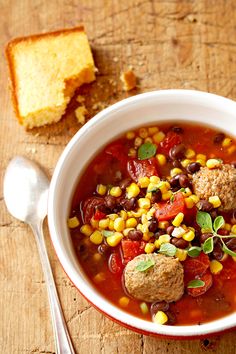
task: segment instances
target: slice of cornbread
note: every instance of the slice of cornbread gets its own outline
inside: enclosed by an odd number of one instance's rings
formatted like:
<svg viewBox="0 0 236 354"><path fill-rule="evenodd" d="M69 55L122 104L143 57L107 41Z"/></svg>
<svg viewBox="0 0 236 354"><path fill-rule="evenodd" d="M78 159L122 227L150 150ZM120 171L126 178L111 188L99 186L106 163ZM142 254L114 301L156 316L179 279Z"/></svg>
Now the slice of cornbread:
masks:
<svg viewBox="0 0 236 354"><path fill-rule="evenodd" d="M91 51L87 37L82 26L71 29L68 29L50 33L42 34L16 39L10 42L6 49L6 54L9 66L14 107L20 123L26 127L31 128L59 121L62 116L65 112L66 107L76 88L85 83L92 82L95 78L95 67Z"/></svg>

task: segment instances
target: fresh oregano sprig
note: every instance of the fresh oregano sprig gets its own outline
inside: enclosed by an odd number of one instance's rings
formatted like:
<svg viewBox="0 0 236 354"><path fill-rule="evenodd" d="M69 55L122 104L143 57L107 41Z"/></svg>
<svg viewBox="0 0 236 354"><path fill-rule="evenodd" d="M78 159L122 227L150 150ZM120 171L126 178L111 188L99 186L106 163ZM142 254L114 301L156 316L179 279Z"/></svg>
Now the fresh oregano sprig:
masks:
<svg viewBox="0 0 236 354"><path fill-rule="evenodd" d="M225 238L236 238L236 235L230 234L232 235L223 236L218 234L218 231L225 223L223 216L217 216L212 224L212 219L210 214L206 212L198 211L197 214L196 220L199 226L203 229L209 230L213 235L213 236L208 238L203 244L202 248L204 253L207 254L212 252L214 248L214 239L215 237L219 238L222 244L222 248L223 252L232 256L236 257L236 252L234 252L228 248L224 241Z"/></svg>

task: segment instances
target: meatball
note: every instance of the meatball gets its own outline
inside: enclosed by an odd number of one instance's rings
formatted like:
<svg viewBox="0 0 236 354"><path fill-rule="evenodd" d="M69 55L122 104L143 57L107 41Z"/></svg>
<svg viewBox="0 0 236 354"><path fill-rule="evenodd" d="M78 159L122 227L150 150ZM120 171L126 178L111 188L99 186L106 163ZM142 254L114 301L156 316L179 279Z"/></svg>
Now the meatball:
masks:
<svg viewBox="0 0 236 354"><path fill-rule="evenodd" d="M227 211L236 208L236 169L228 164L223 164L220 168L214 169L210 169L206 167L202 167L198 172L194 174L192 182L194 191L196 195L202 199L208 200L209 197L217 195L221 199L221 204L220 209Z"/></svg>
<svg viewBox="0 0 236 354"><path fill-rule="evenodd" d="M183 273L183 267L178 259L158 254L143 254L136 257L127 264L124 273L124 281L127 292L132 296L137 299L149 302L163 301L170 302L179 300L183 294L184 290ZM137 270L137 265L142 261L147 261L149 260L155 261L154 265L149 268L145 271L141 271Z"/></svg>

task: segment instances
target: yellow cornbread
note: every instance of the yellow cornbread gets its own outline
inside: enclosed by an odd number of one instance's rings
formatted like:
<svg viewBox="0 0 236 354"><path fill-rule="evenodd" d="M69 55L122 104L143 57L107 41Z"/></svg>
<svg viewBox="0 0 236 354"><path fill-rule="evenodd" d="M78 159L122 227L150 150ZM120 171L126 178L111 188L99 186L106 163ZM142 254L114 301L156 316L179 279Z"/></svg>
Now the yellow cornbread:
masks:
<svg viewBox="0 0 236 354"><path fill-rule="evenodd" d="M6 53L10 71L13 101L15 109L19 122L28 128L45 125L59 121L64 113L67 105L74 93L75 89L83 84L95 80L95 66L87 37L82 26L71 29L68 29L50 33L42 34L16 39L10 42L6 49Z"/></svg>

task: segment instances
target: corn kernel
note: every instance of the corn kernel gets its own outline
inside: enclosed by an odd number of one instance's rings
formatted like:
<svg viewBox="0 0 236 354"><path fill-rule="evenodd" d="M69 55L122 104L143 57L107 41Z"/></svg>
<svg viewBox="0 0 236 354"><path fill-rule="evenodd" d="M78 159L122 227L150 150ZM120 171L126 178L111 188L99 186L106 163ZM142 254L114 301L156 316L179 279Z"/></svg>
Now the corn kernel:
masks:
<svg viewBox="0 0 236 354"><path fill-rule="evenodd" d="M160 182L160 178L157 176L154 175L150 177L150 181L151 183L158 184Z"/></svg>
<svg viewBox="0 0 236 354"><path fill-rule="evenodd" d="M185 233L182 237L185 241L191 242L195 237L195 232L193 230L189 230L189 231Z"/></svg>
<svg viewBox="0 0 236 354"><path fill-rule="evenodd" d="M102 184L98 184L96 190L98 194L103 196L104 195L106 194L107 188L106 186Z"/></svg>
<svg viewBox="0 0 236 354"><path fill-rule="evenodd" d="M176 250L175 257L179 259L179 261L185 261L187 257L187 250L177 248Z"/></svg>
<svg viewBox="0 0 236 354"><path fill-rule="evenodd" d="M78 218L75 216L70 218L67 220L67 223L68 227L72 229L78 227L80 223L79 222Z"/></svg>
<svg viewBox="0 0 236 354"><path fill-rule="evenodd" d="M141 223L144 224L148 223L148 219L146 214L142 214L141 219Z"/></svg>
<svg viewBox="0 0 236 354"><path fill-rule="evenodd" d="M221 160L215 159L210 159L206 161L206 166L210 169L212 169L220 167L222 164Z"/></svg>
<svg viewBox="0 0 236 354"><path fill-rule="evenodd" d="M91 235L93 231L92 227L88 224L85 224L81 226L80 231L80 232L86 236L90 236Z"/></svg>
<svg viewBox="0 0 236 354"><path fill-rule="evenodd" d="M170 235L166 234L162 235L160 235L158 240L160 245L164 243L169 243L171 238Z"/></svg>
<svg viewBox="0 0 236 354"><path fill-rule="evenodd" d="M185 159L181 161L181 164L185 169L188 165L188 163L189 165L192 161L188 159Z"/></svg>
<svg viewBox="0 0 236 354"><path fill-rule="evenodd" d="M147 217L149 221L153 216L155 212L156 211L154 207L152 207L147 213Z"/></svg>
<svg viewBox="0 0 236 354"><path fill-rule="evenodd" d="M233 225L231 228L232 233L235 234L236 234L236 225Z"/></svg>
<svg viewBox="0 0 236 354"><path fill-rule="evenodd" d="M151 136L158 132L159 130L159 128L157 127L149 127L148 130L149 135L151 135Z"/></svg>
<svg viewBox="0 0 236 354"><path fill-rule="evenodd" d="M114 214L110 214L108 215L109 219L114 221L117 217L118 219L118 214L112 213Z"/></svg>
<svg viewBox="0 0 236 354"><path fill-rule="evenodd" d="M157 249L159 249L161 245L159 241L159 239L157 240L155 240L154 244Z"/></svg>
<svg viewBox="0 0 236 354"><path fill-rule="evenodd" d="M129 232L130 231L135 229L132 227L128 227L130 228L125 228L123 231L123 235L126 236L128 236Z"/></svg>
<svg viewBox="0 0 236 354"><path fill-rule="evenodd" d="M185 197L190 197L188 196L192 195L192 192L188 186L187 189L186 187L182 193Z"/></svg>
<svg viewBox="0 0 236 354"><path fill-rule="evenodd" d="M158 184L158 188L162 191L160 192L164 193L168 192L169 188L170 190L170 185L168 181L162 181Z"/></svg>
<svg viewBox="0 0 236 354"><path fill-rule="evenodd" d="M152 194L153 193L150 192L146 193L145 198L147 198L151 200L152 198Z"/></svg>
<svg viewBox="0 0 236 354"><path fill-rule="evenodd" d="M158 154L157 153L156 158L160 166L164 166L166 163L166 156L162 154Z"/></svg>
<svg viewBox="0 0 236 354"><path fill-rule="evenodd" d="M151 236L149 232L145 232L144 234L143 232L143 238L142 239L147 242L149 241L152 236Z"/></svg>
<svg viewBox="0 0 236 354"><path fill-rule="evenodd" d="M229 147L231 145L232 141L232 139L230 138L225 138L222 143L222 147Z"/></svg>
<svg viewBox="0 0 236 354"><path fill-rule="evenodd" d="M145 247L144 251L148 254L153 253L155 249L155 247L154 243L147 243L145 246Z"/></svg>
<svg viewBox="0 0 236 354"><path fill-rule="evenodd" d="M134 148L130 148L128 154L129 157L134 157L135 158L137 154L137 152Z"/></svg>
<svg viewBox="0 0 236 354"><path fill-rule="evenodd" d="M206 158L206 155L202 154L197 154L196 157L196 159L206 160L207 156Z"/></svg>
<svg viewBox="0 0 236 354"><path fill-rule="evenodd" d="M110 189L109 194L114 197L120 197L122 193L122 189L118 186L114 186L116 187L113 187Z"/></svg>
<svg viewBox="0 0 236 354"><path fill-rule="evenodd" d="M98 262L102 259L102 255L98 253L95 253L93 256L93 260L96 262Z"/></svg>
<svg viewBox="0 0 236 354"><path fill-rule="evenodd" d="M123 307L127 307L130 301L130 299L128 297L124 296L120 298L119 301L119 305Z"/></svg>
<svg viewBox="0 0 236 354"><path fill-rule="evenodd" d="M210 270L212 274L217 274L223 269L223 265L218 261L216 260L212 260L210 263Z"/></svg>
<svg viewBox="0 0 236 354"><path fill-rule="evenodd" d="M183 172L182 169L178 168L173 168L170 172L171 177L173 177L177 175L182 173Z"/></svg>
<svg viewBox="0 0 236 354"><path fill-rule="evenodd" d="M195 155L195 151L192 149L188 148L185 152L185 157L188 159L192 159Z"/></svg>
<svg viewBox="0 0 236 354"><path fill-rule="evenodd" d="M119 217L115 219L114 222L114 229L119 232L123 231L125 228L125 221L120 217Z"/></svg>
<svg viewBox="0 0 236 354"><path fill-rule="evenodd" d="M134 218L130 218L126 220L126 228L135 228L137 225L137 220Z"/></svg>
<svg viewBox="0 0 236 354"><path fill-rule="evenodd" d="M143 142L143 139L140 137L136 137L134 141L134 145L136 148L141 146Z"/></svg>
<svg viewBox="0 0 236 354"><path fill-rule="evenodd" d="M97 230L95 230L90 236L90 241L95 244L97 245L101 244L103 240L103 236L101 232Z"/></svg>
<svg viewBox="0 0 236 354"><path fill-rule="evenodd" d="M149 184L147 189L147 193L154 191L156 191L159 187L159 185L158 184L150 183Z"/></svg>
<svg viewBox="0 0 236 354"><path fill-rule="evenodd" d="M114 220L110 219L109 222L109 226L108 227L110 231L113 231L114 229Z"/></svg>
<svg viewBox="0 0 236 354"><path fill-rule="evenodd" d="M129 140L131 140L135 138L135 132L131 131L130 131L126 133L126 138Z"/></svg>
<svg viewBox="0 0 236 354"><path fill-rule="evenodd" d="M209 197L208 201L212 204L214 208L218 208L221 204L220 198L217 196L212 196L210 197Z"/></svg>
<svg viewBox="0 0 236 354"><path fill-rule="evenodd" d="M128 216L126 211L125 210L121 210L120 212L120 216L123 220L127 220L127 218Z"/></svg>
<svg viewBox="0 0 236 354"><path fill-rule="evenodd" d="M148 137L144 139L144 142L147 143L153 143L153 139L150 137Z"/></svg>
<svg viewBox="0 0 236 354"><path fill-rule="evenodd" d="M153 139L155 143L159 143L165 138L165 134L161 131L158 132L153 135Z"/></svg>
<svg viewBox="0 0 236 354"><path fill-rule="evenodd" d="M162 193L162 200L167 201L165 200L169 200L172 196L173 194L170 190L164 193Z"/></svg>
<svg viewBox="0 0 236 354"><path fill-rule="evenodd" d="M231 154L235 152L236 150L236 146L235 145L231 145L233 146L229 147L227 151L228 151L228 154Z"/></svg>
<svg viewBox="0 0 236 354"><path fill-rule="evenodd" d="M139 187L143 188L147 188L150 182L150 179L147 177L141 177L140 179L139 177L138 183Z"/></svg>
<svg viewBox="0 0 236 354"><path fill-rule="evenodd" d="M107 219L103 219L99 220L99 228L101 229L105 229L109 227L109 221L110 221L108 217Z"/></svg>
<svg viewBox="0 0 236 354"><path fill-rule="evenodd" d="M139 198L138 200L138 204L140 208L149 209L150 209L151 205L150 200L147 198Z"/></svg>
<svg viewBox="0 0 236 354"><path fill-rule="evenodd" d="M162 325L166 323L167 321L168 323L168 318L166 314L162 311L157 311L157 312L154 317L153 319L156 324L158 324Z"/></svg>
<svg viewBox="0 0 236 354"><path fill-rule="evenodd" d="M137 184L136 183L132 183L126 188L127 194L127 198L130 199L134 197L137 197L140 192L140 190Z"/></svg>
<svg viewBox="0 0 236 354"><path fill-rule="evenodd" d="M172 222L172 225L176 227L179 227L181 224L184 218L184 214L181 212L177 214Z"/></svg>
<svg viewBox="0 0 236 354"><path fill-rule="evenodd" d="M231 225L229 223L225 223L223 227L225 230L230 231L231 229Z"/></svg>
<svg viewBox="0 0 236 354"><path fill-rule="evenodd" d="M94 277L93 280L95 283L99 283L105 281L106 278L104 273L103 272L99 272L101 273L97 273Z"/></svg>
<svg viewBox="0 0 236 354"><path fill-rule="evenodd" d="M206 160L202 159L197 159L196 162L198 162L203 168L206 164Z"/></svg>
<svg viewBox="0 0 236 354"><path fill-rule="evenodd" d="M226 261L229 256L228 254L224 253L223 257L221 258L221 262L222 262Z"/></svg>
<svg viewBox="0 0 236 354"><path fill-rule="evenodd" d="M148 137L148 132L146 128L140 128L139 131L139 136L144 139Z"/></svg>
<svg viewBox="0 0 236 354"><path fill-rule="evenodd" d="M158 228L162 229L166 229L169 225L169 222L167 221L160 221L158 224Z"/></svg>
<svg viewBox="0 0 236 354"><path fill-rule="evenodd" d="M192 198L190 197L192 196L188 197L184 199L186 207L189 209L193 208L194 204L194 202Z"/></svg>
<svg viewBox="0 0 236 354"><path fill-rule="evenodd" d="M99 221L94 219L95 218L91 218L90 222L91 226L95 229L98 229L99 227Z"/></svg>
<svg viewBox="0 0 236 354"><path fill-rule="evenodd" d="M196 205L198 203L200 199L197 195L193 194L188 197L191 198Z"/></svg>
<svg viewBox="0 0 236 354"><path fill-rule="evenodd" d="M123 237L123 234L120 232L115 232L114 235L107 237L106 240L107 244L112 247L116 247L119 244Z"/></svg>
<svg viewBox="0 0 236 354"><path fill-rule="evenodd" d="M149 309L146 303L144 302L143 301L140 305L141 312L145 315L149 312Z"/></svg>

